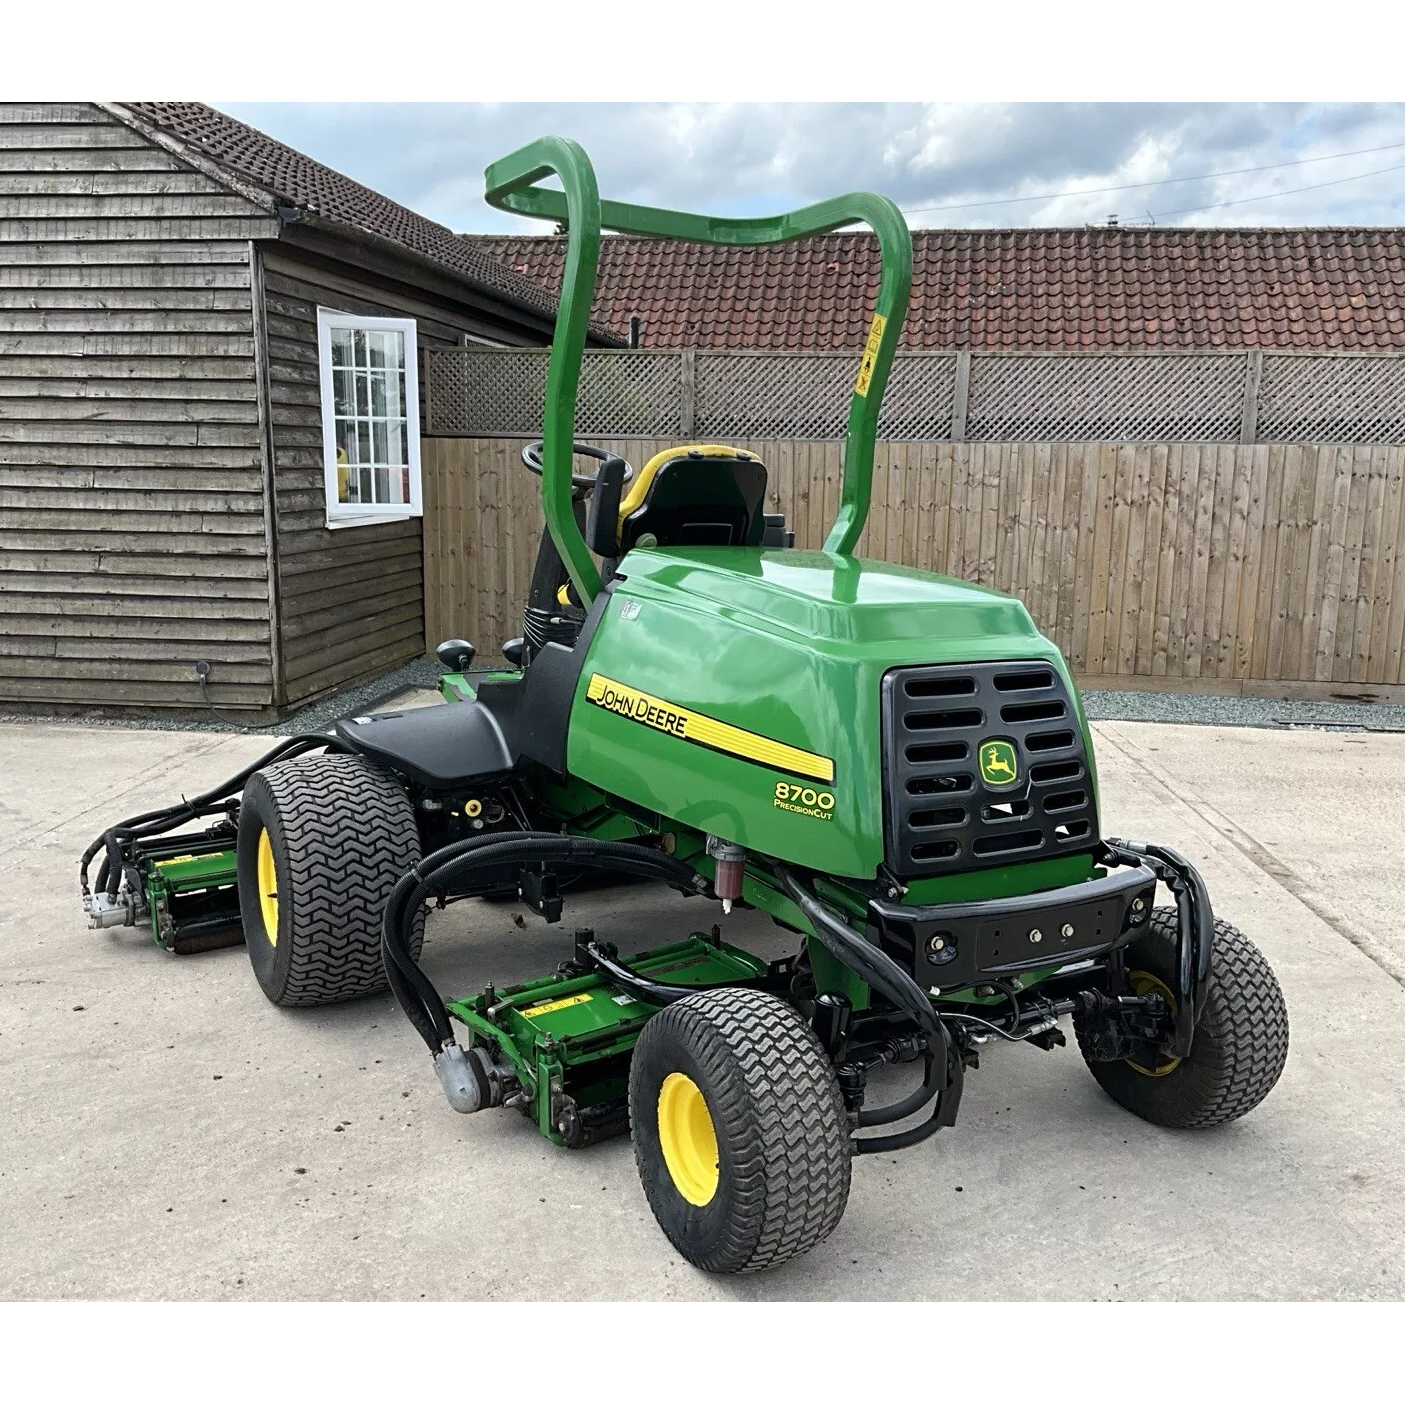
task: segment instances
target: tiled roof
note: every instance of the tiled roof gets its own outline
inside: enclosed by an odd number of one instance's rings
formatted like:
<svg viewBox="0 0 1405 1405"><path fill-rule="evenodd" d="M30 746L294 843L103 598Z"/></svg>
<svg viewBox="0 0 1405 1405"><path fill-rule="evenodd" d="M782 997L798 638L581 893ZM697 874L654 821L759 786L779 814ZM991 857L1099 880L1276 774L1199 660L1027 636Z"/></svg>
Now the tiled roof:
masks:
<svg viewBox="0 0 1405 1405"><path fill-rule="evenodd" d="M557 299L536 281L525 278L493 261L492 256L459 239L452 231L224 113L198 102L138 102L120 104L121 108L221 165L247 186L257 186L281 202L307 211L352 230L369 232L436 263L455 276L554 319Z"/></svg>
<svg viewBox="0 0 1405 1405"><path fill-rule="evenodd" d="M1405 229L1196 229L1081 228L969 231L914 230L914 285L902 342L909 349L1067 350L1244 347L1320 350L1405 350ZM878 281L878 254L872 235L841 232L790 245L734 249L611 235L603 240L594 320L624 336L630 314L640 314L644 347L748 348L786 350L851 348L861 346ZM558 288L565 243L559 236L464 236L465 244L550 288Z"/></svg>

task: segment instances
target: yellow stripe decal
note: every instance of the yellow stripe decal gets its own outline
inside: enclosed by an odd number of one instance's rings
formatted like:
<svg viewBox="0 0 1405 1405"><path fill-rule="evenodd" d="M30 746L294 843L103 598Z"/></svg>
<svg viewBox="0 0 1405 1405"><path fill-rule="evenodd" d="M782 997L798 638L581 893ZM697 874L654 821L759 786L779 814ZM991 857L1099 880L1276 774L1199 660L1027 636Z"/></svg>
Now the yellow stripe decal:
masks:
<svg viewBox="0 0 1405 1405"><path fill-rule="evenodd" d="M524 1018L534 1018L552 1013L570 1007L589 1002L592 998L589 993L581 993L576 995L559 999L548 1003L537 1005L522 1011Z"/></svg>
<svg viewBox="0 0 1405 1405"><path fill-rule="evenodd" d="M679 738L785 772L793 773L829 783L834 781L834 762L829 758L799 749L679 706L595 673L586 688L588 701L627 718Z"/></svg>

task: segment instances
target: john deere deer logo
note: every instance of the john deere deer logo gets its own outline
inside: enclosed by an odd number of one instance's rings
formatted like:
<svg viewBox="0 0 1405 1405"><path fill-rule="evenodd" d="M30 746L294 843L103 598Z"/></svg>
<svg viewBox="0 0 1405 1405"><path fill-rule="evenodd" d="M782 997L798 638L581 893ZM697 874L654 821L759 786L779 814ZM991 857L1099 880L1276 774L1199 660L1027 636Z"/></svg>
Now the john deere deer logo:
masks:
<svg viewBox="0 0 1405 1405"><path fill-rule="evenodd" d="M979 750L979 762L982 779L989 787L1010 786L1018 780L1018 762L1014 747L1010 742L1001 740L991 740L981 743Z"/></svg>

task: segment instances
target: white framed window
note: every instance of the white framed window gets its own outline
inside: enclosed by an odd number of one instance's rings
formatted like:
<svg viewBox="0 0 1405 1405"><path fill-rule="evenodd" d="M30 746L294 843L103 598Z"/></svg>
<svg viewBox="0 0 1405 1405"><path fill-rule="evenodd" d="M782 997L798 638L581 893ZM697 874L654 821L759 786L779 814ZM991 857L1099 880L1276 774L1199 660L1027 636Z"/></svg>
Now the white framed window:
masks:
<svg viewBox="0 0 1405 1405"><path fill-rule="evenodd" d="M396 520L422 515L421 496L416 322L412 319L361 316L319 307L317 315L323 428L324 474L328 528L336 528Z"/></svg>

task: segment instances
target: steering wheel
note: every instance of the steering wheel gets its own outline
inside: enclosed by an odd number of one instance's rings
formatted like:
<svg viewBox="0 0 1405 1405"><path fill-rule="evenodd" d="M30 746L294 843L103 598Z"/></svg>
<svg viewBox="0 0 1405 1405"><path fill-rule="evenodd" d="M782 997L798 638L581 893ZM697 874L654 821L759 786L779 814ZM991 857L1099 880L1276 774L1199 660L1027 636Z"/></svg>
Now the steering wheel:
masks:
<svg viewBox="0 0 1405 1405"><path fill-rule="evenodd" d="M628 485L634 476L634 468L619 456L596 446L580 442L574 442L572 451L574 456L592 458L603 464L618 462L625 463L624 485ZM522 462L530 471L539 476L543 473L542 459L543 441L536 441L525 446L521 455ZM586 496L596 485L596 476L572 472L572 483L577 492L576 496Z"/></svg>

